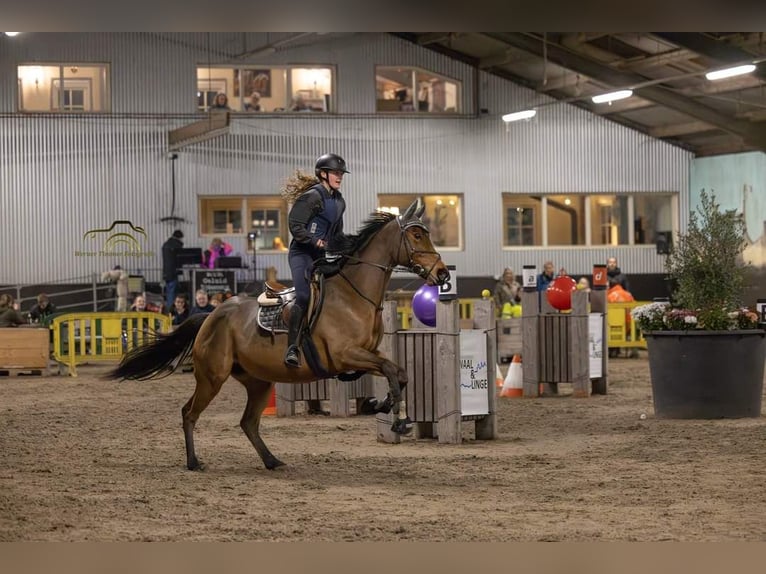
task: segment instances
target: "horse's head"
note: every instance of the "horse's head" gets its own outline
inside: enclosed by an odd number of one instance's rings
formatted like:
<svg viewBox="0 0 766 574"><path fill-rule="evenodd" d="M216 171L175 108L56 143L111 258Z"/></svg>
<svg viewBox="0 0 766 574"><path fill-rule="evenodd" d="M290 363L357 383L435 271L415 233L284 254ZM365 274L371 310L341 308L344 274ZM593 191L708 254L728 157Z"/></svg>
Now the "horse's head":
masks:
<svg viewBox="0 0 766 574"><path fill-rule="evenodd" d="M421 219L426 206L419 198L409 206L406 211L397 217L397 221L401 230L402 242L397 253L397 264L404 266L424 279L430 285L440 285L445 283L450 279L450 274L440 255L435 249L431 241L428 229Z"/></svg>

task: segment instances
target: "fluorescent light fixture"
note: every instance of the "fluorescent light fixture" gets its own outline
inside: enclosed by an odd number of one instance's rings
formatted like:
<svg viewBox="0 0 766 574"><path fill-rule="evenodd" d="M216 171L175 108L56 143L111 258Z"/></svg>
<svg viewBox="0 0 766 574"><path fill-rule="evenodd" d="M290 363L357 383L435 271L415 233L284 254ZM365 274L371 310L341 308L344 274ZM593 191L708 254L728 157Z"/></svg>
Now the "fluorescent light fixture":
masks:
<svg viewBox="0 0 766 574"><path fill-rule="evenodd" d="M752 64L748 64L710 72L705 75L708 80L717 80L750 73L756 69L756 66Z"/></svg>
<svg viewBox="0 0 766 574"><path fill-rule="evenodd" d="M510 113L502 116L502 120L507 123L521 120L525 119L529 119L535 116L537 112L533 109L518 112Z"/></svg>
<svg viewBox="0 0 766 574"><path fill-rule="evenodd" d="M610 103L613 101L627 98L632 96L633 92L629 90L621 90L605 94L596 95L591 98L594 103Z"/></svg>
<svg viewBox="0 0 766 574"><path fill-rule="evenodd" d="M7 36L12 37L17 35L21 33L19 32L4 32Z"/></svg>

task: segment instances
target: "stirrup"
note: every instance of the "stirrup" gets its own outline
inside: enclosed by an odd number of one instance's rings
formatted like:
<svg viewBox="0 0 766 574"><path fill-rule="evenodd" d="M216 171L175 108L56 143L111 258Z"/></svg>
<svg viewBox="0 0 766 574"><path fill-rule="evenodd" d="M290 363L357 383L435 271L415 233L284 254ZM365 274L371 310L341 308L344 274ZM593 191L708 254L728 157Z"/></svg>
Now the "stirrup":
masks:
<svg viewBox="0 0 766 574"><path fill-rule="evenodd" d="M290 345L288 348L284 358L284 363L289 366L294 367L300 367L300 358L298 348L294 345Z"/></svg>

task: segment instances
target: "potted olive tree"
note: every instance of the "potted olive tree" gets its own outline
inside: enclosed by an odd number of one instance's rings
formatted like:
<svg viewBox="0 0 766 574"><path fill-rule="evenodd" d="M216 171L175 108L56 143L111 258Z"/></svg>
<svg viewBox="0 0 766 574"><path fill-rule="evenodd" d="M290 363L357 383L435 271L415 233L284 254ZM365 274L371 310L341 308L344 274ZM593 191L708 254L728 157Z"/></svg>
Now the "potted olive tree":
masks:
<svg viewBox="0 0 766 574"><path fill-rule="evenodd" d="M766 332L758 327L758 317L756 313L742 306L742 295L749 265L741 259L745 241L745 224L741 216L732 211L722 211L713 194L708 195L703 189L698 213L691 212L687 234L682 234L666 260L666 271L675 288L670 303L653 303L635 308L631 314L647 340L650 371L655 415L660 418L705 419L751 417L760 417L766 347Z"/></svg>

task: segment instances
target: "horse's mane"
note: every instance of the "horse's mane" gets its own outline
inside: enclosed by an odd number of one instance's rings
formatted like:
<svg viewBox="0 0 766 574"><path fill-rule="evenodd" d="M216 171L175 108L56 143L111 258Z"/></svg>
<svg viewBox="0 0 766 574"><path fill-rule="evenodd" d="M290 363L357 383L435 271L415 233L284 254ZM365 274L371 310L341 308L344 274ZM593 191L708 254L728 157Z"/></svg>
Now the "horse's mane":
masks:
<svg viewBox="0 0 766 574"><path fill-rule="evenodd" d="M352 255L363 249L376 234L388 223L393 220L396 216L390 213L377 211L371 214L363 223L361 227L356 234L344 235L333 239L328 246L328 252L336 254L347 255Z"/></svg>

